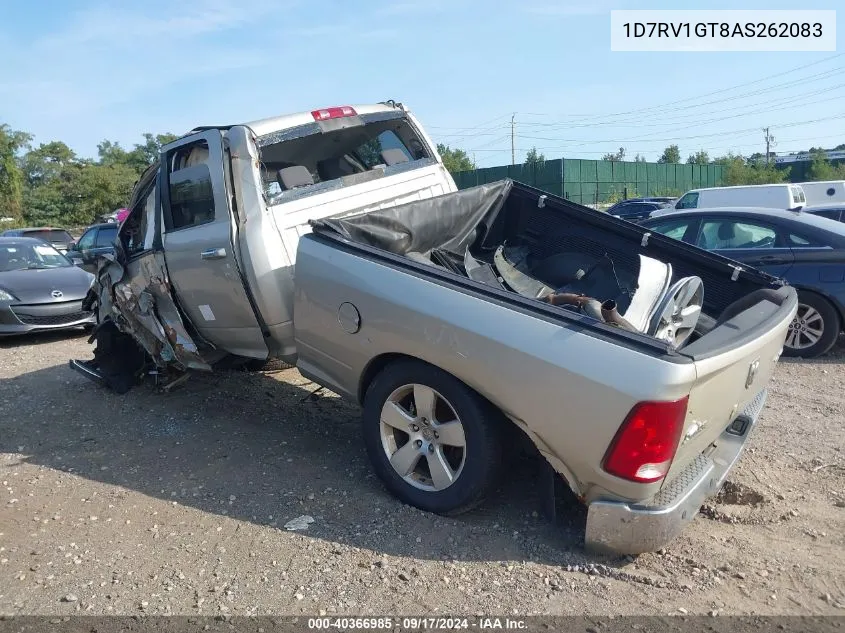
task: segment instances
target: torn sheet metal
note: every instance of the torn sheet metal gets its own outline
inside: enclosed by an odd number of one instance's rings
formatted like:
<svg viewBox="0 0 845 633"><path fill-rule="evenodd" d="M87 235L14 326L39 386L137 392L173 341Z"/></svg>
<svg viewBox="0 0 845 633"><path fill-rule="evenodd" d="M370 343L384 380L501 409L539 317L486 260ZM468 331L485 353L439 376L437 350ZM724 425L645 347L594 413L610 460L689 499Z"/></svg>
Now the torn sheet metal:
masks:
<svg viewBox="0 0 845 633"><path fill-rule="evenodd" d="M101 265L99 273L100 291L99 299L100 321L107 317L115 321L120 329L133 337L153 359L156 364L162 367L174 362L184 368L210 371L211 367L203 360L195 343L187 332L184 323L172 298L161 253L151 253L131 262L129 271L114 258L108 255L108 262Z"/></svg>

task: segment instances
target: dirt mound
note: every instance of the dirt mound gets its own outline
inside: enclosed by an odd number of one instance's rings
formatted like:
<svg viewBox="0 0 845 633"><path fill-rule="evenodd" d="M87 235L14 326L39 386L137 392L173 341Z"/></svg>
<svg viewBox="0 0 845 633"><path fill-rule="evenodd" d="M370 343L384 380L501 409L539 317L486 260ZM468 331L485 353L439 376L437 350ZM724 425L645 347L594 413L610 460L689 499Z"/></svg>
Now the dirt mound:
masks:
<svg viewBox="0 0 845 633"><path fill-rule="evenodd" d="M730 481L726 481L719 493L717 495L715 501L718 504L756 506L762 505L767 501L764 495L749 487L742 484Z"/></svg>

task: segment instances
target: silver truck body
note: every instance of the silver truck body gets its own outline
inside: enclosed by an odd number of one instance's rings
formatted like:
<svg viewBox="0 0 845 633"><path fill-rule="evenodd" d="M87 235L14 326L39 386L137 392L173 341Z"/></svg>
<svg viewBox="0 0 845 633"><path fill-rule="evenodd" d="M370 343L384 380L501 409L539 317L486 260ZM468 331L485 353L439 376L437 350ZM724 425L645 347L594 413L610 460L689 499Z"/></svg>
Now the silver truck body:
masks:
<svg viewBox="0 0 845 633"><path fill-rule="evenodd" d="M365 405L372 384L402 360L436 368L523 431L588 509L586 546L613 552L637 553L661 547L694 517L702 501L718 489L746 443L765 401L765 390L797 306L795 292L754 271L619 220L510 183L479 193L498 200L484 215L472 208L475 192L456 194L424 132L410 119L410 124L429 148L400 165L371 168L366 176L282 191L278 204L269 204L262 172L261 138L270 139L279 123L199 131L163 149L162 169L152 169L139 183L132 207L149 209L144 229L130 239L121 228L125 253L101 268L97 301L101 323L109 322L136 341L160 369L208 370L223 357L279 358L296 363L302 375ZM480 227L487 231L485 241L524 239L539 245L560 226L584 236L572 243L608 243L620 253L645 253L702 269L717 298L704 306L715 322L681 350L641 333L623 331L600 321L481 283L430 262L431 244L418 253L408 246L420 237L440 243L476 237ZM606 469L610 449L639 404L684 401L682 425L671 460L658 477L645 481L617 476ZM194 187L192 154L179 166L180 149L199 144L208 150L198 160L210 170L201 223L174 227L182 186ZM731 311L743 296L760 287L771 295ZM372 116L407 119L407 112L390 107L371 109ZM428 434L418 441L422 460L435 445ZM77 364L77 368L94 375L95 369ZM292 128L311 125L305 117ZM545 230L528 226L542 220Z"/></svg>

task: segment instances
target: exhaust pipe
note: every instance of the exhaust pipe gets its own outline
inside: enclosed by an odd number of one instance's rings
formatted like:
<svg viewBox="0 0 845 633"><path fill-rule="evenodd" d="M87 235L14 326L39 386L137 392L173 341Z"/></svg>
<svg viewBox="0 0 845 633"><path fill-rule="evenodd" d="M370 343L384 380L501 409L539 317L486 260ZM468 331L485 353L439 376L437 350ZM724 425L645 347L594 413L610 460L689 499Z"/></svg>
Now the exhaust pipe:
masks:
<svg viewBox="0 0 845 633"><path fill-rule="evenodd" d="M631 324L620 315L615 301L611 299L604 302L601 306L601 315L604 321L608 323L632 332L638 332L640 331Z"/></svg>
<svg viewBox="0 0 845 633"><path fill-rule="evenodd" d="M554 305L572 305L581 308L585 314L598 320L632 332L641 332L621 316L614 300L608 300L602 303L593 298L572 293L558 293L546 296L542 300Z"/></svg>
<svg viewBox="0 0 845 633"><path fill-rule="evenodd" d="M582 309L587 315L600 321L604 321L601 308L601 303L597 300L583 295L579 295L572 293L560 293L551 295L544 299L553 305L573 305Z"/></svg>

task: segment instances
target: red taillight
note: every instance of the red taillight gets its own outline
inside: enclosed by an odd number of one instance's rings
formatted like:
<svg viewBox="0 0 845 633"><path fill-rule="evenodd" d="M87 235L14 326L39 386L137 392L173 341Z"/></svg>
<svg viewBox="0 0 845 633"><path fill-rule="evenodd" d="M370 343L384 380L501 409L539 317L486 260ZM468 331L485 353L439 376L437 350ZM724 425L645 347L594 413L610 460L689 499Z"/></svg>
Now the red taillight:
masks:
<svg viewBox="0 0 845 633"><path fill-rule="evenodd" d="M320 121L351 116L355 116L357 113L352 107L346 106L334 107L316 110L311 112L312 115L315 121Z"/></svg>
<svg viewBox="0 0 845 633"><path fill-rule="evenodd" d="M641 483L650 483L662 479L668 471L675 455L683 428L688 402L688 396L679 400L667 402L640 402L631 411L617 433L604 460L603 467L607 472L621 478Z"/></svg>

